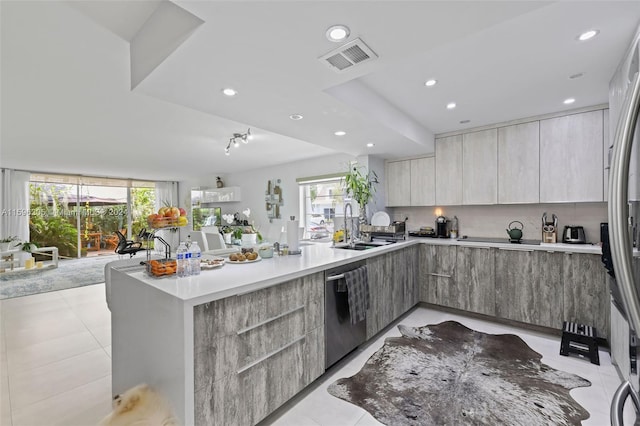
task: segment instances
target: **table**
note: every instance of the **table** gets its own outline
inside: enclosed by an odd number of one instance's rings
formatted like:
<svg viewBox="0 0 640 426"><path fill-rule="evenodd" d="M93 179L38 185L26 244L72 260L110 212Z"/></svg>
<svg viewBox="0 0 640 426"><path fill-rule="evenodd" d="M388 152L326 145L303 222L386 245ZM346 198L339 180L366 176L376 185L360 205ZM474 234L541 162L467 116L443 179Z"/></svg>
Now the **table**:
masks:
<svg viewBox="0 0 640 426"><path fill-rule="evenodd" d="M100 250L101 244L102 232L91 232L87 233L83 233L83 237L84 239L88 239L89 241L86 241L87 246L87 250L93 251L97 251ZM91 241L91 246L88 245Z"/></svg>

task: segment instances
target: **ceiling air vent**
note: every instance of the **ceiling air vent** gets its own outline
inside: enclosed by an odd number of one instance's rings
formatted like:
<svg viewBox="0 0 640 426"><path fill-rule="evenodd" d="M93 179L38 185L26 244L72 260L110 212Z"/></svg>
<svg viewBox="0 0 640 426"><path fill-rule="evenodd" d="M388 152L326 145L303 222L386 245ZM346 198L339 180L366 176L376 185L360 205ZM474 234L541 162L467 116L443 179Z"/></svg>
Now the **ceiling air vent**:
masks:
<svg viewBox="0 0 640 426"><path fill-rule="evenodd" d="M334 71L339 72L349 69L358 64L376 59L378 56L359 38L356 39L337 48L320 57L319 60L324 63L330 66Z"/></svg>

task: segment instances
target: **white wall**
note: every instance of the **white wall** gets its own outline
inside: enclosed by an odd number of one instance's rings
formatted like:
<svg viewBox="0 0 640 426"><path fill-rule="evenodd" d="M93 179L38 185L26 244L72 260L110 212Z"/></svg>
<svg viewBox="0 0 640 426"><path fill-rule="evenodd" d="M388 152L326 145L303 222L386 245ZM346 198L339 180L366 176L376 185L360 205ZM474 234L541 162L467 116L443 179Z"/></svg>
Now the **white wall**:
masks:
<svg viewBox="0 0 640 426"><path fill-rule="evenodd" d="M559 229L558 242L561 242L561 232L566 225L577 225L584 226L587 242L600 243L600 222L607 222L607 203L594 203L546 204L518 205L462 206L451 206L439 207L445 217L451 220L455 214L459 220L459 236L465 235L475 237L490 237L507 238L506 229L511 221L518 220L524 224L523 239L541 239L542 217L543 213L547 211L547 220L550 221L554 212L558 217L558 225ZM409 217L408 224L409 230L416 230L423 226L430 226L435 228L435 207L399 207L391 209L392 220L403 220L405 216Z"/></svg>
<svg viewBox="0 0 640 426"><path fill-rule="evenodd" d="M182 200L192 187L215 187L216 176L220 176L226 186L240 186L242 191L242 202L220 203L223 213L240 213L247 208L251 210L250 218L263 236L271 241L279 241L281 229L290 216L294 216L299 219L299 189L296 179L342 172L346 172L350 161L357 160L353 156L342 154L332 155L245 172L224 175L214 174L193 180L180 182L180 196ZM274 219L270 224L267 214L265 202L265 193L267 189L267 181L280 178L284 204L280 210L282 219Z"/></svg>

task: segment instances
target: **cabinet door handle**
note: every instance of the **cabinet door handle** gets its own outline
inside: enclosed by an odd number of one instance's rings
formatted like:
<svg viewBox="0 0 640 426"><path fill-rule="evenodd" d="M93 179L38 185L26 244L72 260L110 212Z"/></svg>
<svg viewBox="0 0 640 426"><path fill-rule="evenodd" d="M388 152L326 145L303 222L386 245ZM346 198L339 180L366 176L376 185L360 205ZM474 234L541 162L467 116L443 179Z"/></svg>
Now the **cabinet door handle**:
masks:
<svg viewBox="0 0 640 426"><path fill-rule="evenodd" d="M447 278L451 278L451 275L443 274L433 273L429 273L429 275L439 277Z"/></svg>
<svg viewBox="0 0 640 426"><path fill-rule="evenodd" d="M535 250L531 249L524 249L508 248L504 248L500 247L497 249L507 251L513 251L528 252L532 252Z"/></svg>
<svg viewBox="0 0 640 426"><path fill-rule="evenodd" d="M465 247L477 249L486 249L488 250L492 248L493 247L487 246L478 246L466 245L464 246L459 246L461 247Z"/></svg>
<svg viewBox="0 0 640 426"><path fill-rule="evenodd" d="M273 351L267 354L251 363L246 365L238 370L237 369L237 374L240 374L253 367L273 356L281 352L295 344L300 341L305 339L306 335L303 335L299 337L286 344L280 348Z"/></svg>
<svg viewBox="0 0 640 426"><path fill-rule="evenodd" d="M287 311L280 314L267 319L251 326L237 331L237 335L240 335L259 327L281 318L297 311L305 308L304 304Z"/></svg>

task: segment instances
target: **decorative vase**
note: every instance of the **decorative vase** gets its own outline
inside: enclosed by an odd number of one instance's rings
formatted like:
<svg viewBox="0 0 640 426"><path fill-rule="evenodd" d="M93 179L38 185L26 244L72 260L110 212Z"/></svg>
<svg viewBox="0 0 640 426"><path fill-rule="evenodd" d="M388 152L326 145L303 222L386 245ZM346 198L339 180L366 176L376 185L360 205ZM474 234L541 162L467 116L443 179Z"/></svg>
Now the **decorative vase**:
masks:
<svg viewBox="0 0 640 426"><path fill-rule="evenodd" d="M9 250L11 243L12 242L1 242L0 245L0 252L5 252Z"/></svg>
<svg viewBox="0 0 640 426"><path fill-rule="evenodd" d="M225 243L226 244L232 244L232 233L224 233L223 235Z"/></svg>

